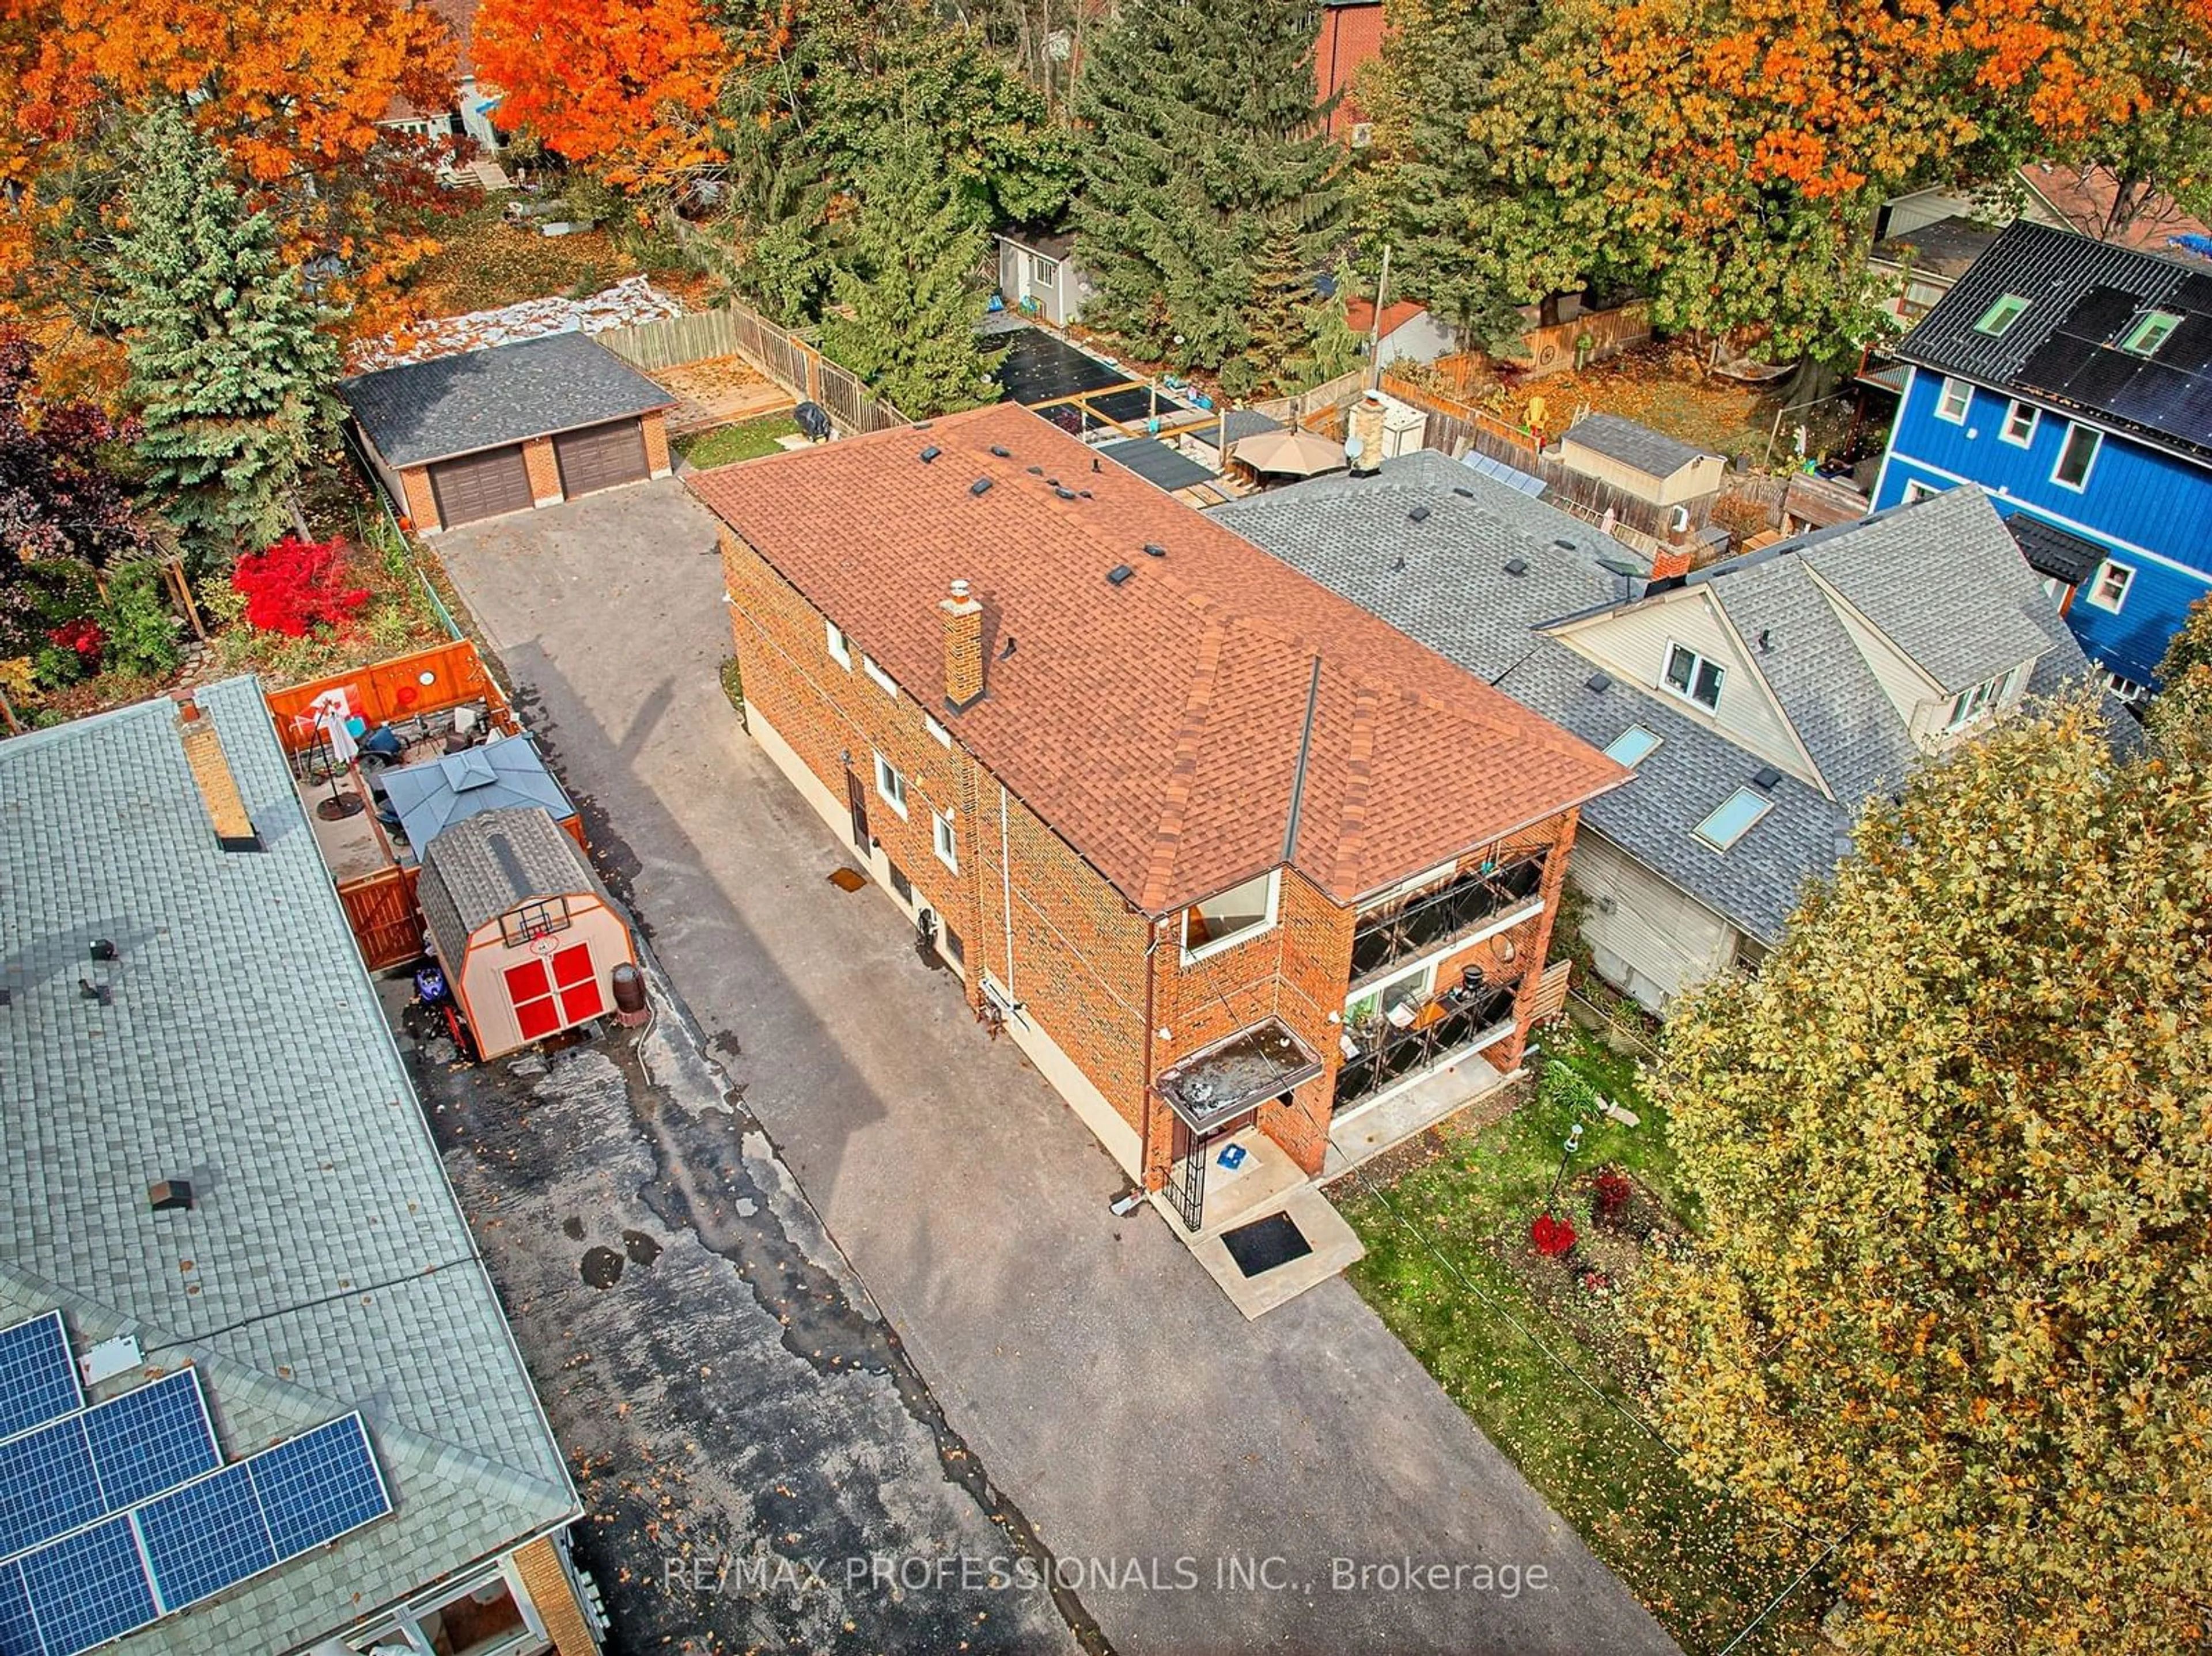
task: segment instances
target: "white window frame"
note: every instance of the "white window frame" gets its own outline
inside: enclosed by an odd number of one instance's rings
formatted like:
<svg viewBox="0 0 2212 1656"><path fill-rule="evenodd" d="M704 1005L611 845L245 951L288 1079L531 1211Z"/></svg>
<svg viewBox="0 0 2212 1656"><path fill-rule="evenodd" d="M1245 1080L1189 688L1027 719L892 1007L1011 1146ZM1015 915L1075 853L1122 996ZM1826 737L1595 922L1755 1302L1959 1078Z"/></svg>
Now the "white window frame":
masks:
<svg viewBox="0 0 2212 1656"><path fill-rule="evenodd" d="M1982 719L1997 712L2006 704L2021 669L2016 667L1959 694L1953 700L1945 731L1947 734L1958 732Z"/></svg>
<svg viewBox="0 0 2212 1656"><path fill-rule="evenodd" d="M952 745L952 742L949 729L933 715L926 712L922 715L925 730L939 745L950 750Z"/></svg>
<svg viewBox="0 0 2212 1656"><path fill-rule="evenodd" d="M860 658L862 669L867 676L895 701L900 695L898 684L869 654L863 652Z"/></svg>
<svg viewBox="0 0 2212 1656"><path fill-rule="evenodd" d="M1056 287L1060 266L1059 262L1031 250L1027 255L1029 262L1028 279L1031 284L1049 287Z"/></svg>
<svg viewBox="0 0 2212 1656"><path fill-rule="evenodd" d="M907 781L905 777L878 751L874 753L876 792L902 820L908 818L909 811L907 798Z"/></svg>
<svg viewBox="0 0 2212 1656"><path fill-rule="evenodd" d="M1670 639L1658 688L1709 714L1716 713L1723 690L1727 670L1723 664L1705 658L1692 647ZM1677 652L1688 657L1692 664L1689 674L1689 689L1675 686L1671 676L1671 666ZM1713 700L1709 703L1694 694L1702 670L1709 667L1713 674Z"/></svg>
<svg viewBox="0 0 2212 1656"><path fill-rule="evenodd" d="M1901 503L1908 506L1936 496L1942 491L1918 478L1906 480Z"/></svg>
<svg viewBox="0 0 2212 1656"><path fill-rule="evenodd" d="M2020 399L2014 399L2009 403L2000 434L2000 440L2012 446L2026 448L2032 446L2039 424L2040 410L2033 404ZM2025 428L2015 432L2023 411L2027 416Z"/></svg>
<svg viewBox="0 0 2212 1656"><path fill-rule="evenodd" d="M1188 913L1200 903L1186 904L1179 918L1182 964L1187 966L1200 961L1224 950L1252 940L1276 928L1279 916L1279 870L1269 870L1267 877L1267 902L1264 919L1258 924L1239 931L1225 937L1209 940L1194 949L1188 944ZM1210 901L1251 882L1243 880L1201 901Z"/></svg>
<svg viewBox="0 0 2212 1656"><path fill-rule="evenodd" d="M1602 749L1607 758L1633 770L1663 743L1663 738L1640 724L1632 724ZM1642 745L1637 749L1632 757L1623 756L1613 750L1639 734L1644 739Z"/></svg>
<svg viewBox="0 0 2212 1656"><path fill-rule="evenodd" d="M2100 565L2084 597L2085 601L2096 609L2112 614L2120 613L2130 591L2137 572L2136 567L2109 558ZM2106 589L2109 580L2118 588L2108 598Z"/></svg>
<svg viewBox="0 0 2212 1656"><path fill-rule="evenodd" d="M2120 349L2146 358L2153 357L2178 328L2182 318L2177 314L2152 307L2137 318L2120 343ZM2142 343L2145 335L2156 334L2148 344Z"/></svg>
<svg viewBox="0 0 2212 1656"><path fill-rule="evenodd" d="M1382 1004L1388 992L1418 978L1420 987L1411 998L1416 1004L1425 1004L1435 996L1435 973L1441 961L1457 949L1436 953L1365 986L1346 998L1343 1010L1344 1026L1348 1032L1354 1023L1354 1008L1372 998L1376 1003L1378 1022L1389 1025L1388 1009ZM1376 1036L1377 1042L1388 1037Z"/></svg>
<svg viewBox="0 0 2212 1656"><path fill-rule="evenodd" d="M2107 671L2106 677L2106 686L2116 697L2124 702L2134 703L2143 700L2148 694L2148 687L2117 673Z"/></svg>
<svg viewBox="0 0 2212 1656"><path fill-rule="evenodd" d="M1751 787L1738 787L1717 805L1692 831L1694 838L1700 843L1719 853L1724 854L1744 838L1772 810L1772 800ZM1706 828L1719 814L1741 798L1747 799L1759 807L1737 832L1724 841L1707 833Z"/></svg>
<svg viewBox="0 0 2212 1656"><path fill-rule="evenodd" d="M933 849L939 861L951 870L958 872L957 829L949 814L932 810Z"/></svg>
<svg viewBox="0 0 2212 1656"><path fill-rule="evenodd" d="M1942 383L1935 409L1935 417L1946 422L1964 426L1971 412L1973 387L1969 380L1946 375ZM1958 398L1954 412L1952 405L1954 392Z"/></svg>
<svg viewBox="0 0 2212 1656"><path fill-rule="evenodd" d="M1974 325L1977 332L1993 338L2002 338L2029 307L2031 300L2024 296L2008 293L2002 295L1989 306ZM2001 320L1998 315L2004 312Z"/></svg>
<svg viewBox="0 0 2212 1656"><path fill-rule="evenodd" d="M2061 441L2050 477L2053 484L2076 493L2086 493L2096 464L2101 454L2104 434L2099 428L2072 421ZM2087 458L2083 466L2080 482L2069 482L2061 476L2077 433L2087 433L2090 444Z"/></svg>
<svg viewBox="0 0 2212 1656"><path fill-rule="evenodd" d="M836 623L825 620L825 641L827 651L830 656L849 671L853 665L852 653L849 638Z"/></svg>

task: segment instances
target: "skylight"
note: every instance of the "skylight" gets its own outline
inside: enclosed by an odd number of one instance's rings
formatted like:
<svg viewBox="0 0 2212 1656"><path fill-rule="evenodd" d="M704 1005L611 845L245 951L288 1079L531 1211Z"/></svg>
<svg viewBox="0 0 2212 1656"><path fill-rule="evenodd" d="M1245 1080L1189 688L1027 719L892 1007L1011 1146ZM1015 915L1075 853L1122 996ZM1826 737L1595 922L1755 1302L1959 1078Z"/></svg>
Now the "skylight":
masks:
<svg viewBox="0 0 2212 1656"><path fill-rule="evenodd" d="M1741 840L1746 833L1771 809L1771 801L1747 788L1739 788L1693 830L1697 837L1717 850L1725 852Z"/></svg>
<svg viewBox="0 0 2212 1656"><path fill-rule="evenodd" d="M2008 294L2000 297L1983 315L1976 324L1976 331L1992 337L2002 337L2028 306L2029 300L2022 296Z"/></svg>
<svg viewBox="0 0 2212 1656"><path fill-rule="evenodd" d="M2136 320L2121 342L2121 349L2146 357L2153 356L2179 326L2181 318L2177 314L2150 309Z"/></svg>
<svg viewBox="0 0 2212 1656"><path fill-rule="evenodd" d="M1632 725L1604 749L1606 756L1624 766L1632 767L1660 744L1661 738L1643 726Z"/></svg>

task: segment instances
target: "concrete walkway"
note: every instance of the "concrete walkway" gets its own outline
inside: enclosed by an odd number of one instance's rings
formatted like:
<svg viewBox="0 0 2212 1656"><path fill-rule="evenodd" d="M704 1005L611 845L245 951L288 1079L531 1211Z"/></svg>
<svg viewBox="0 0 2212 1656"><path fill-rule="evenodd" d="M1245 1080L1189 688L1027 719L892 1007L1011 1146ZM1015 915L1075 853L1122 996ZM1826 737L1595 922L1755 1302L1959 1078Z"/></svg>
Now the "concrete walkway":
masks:
<svg viewBox="0 0 2212 1656"><path fill-rule="evenodd" d="M1327 1283L1254 1324L1241 1318L1149 1208L1121 1220L1108 1212L1119 1169L1009 1043L990 1043L945 974L924 964L888 901L830 884L838 845L744 736L715 680L728 646L712 519L666 481L449 534L440 549L608 857L608 876L641 915L683 997L993 1483L1018 1507L1116 1650L1189 1656L1253 1651L1613 1653L1672 1651L1670 1641L1340 1280ZM1408 1563L1460 1568L1453 1586L1382 1585Z"/></svg>

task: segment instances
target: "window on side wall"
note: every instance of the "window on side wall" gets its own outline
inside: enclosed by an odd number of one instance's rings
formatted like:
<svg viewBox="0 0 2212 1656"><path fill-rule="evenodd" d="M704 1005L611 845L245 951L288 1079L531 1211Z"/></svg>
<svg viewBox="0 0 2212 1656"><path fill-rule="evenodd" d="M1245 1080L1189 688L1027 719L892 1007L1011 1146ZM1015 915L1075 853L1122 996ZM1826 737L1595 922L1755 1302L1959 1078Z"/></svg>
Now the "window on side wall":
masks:
<svg viewBox="0 0 2212 1656"><path fill-rule="evenodd" d="M1057 262L1032 252L1030 256L1030 276L1032 282L1048 286L1054 282L1058 271Z"/></svg>
<svg viewBox="0 0 2212 1656"><path fill-rule="evenodd" d="M2015 400L2010 403L2001 434L2002 441L2024 448L2031 444L2037 427L2039 411L2031 404Z"/></svg>
<svg viewBox="0 0 2212 1656"><path fill-rule="evenodd" d="M908 816L906 778L878 752L874 756L877 789L879 794L902 819Z"/></svg>
<svg viewBox="0 0 2212 1656"><path fill-rule="evenodd" d="M949 869L957 871L957 833L955 826L949 815L933 812L934 850L939 859Z"/></svg>
<svg viewBox="0 0 2212 1656"><path fill-rule="evenodd" d="M1182 949L1185 962L1198 960L1273 926L1275 920L1278 895L1277 874L1272 870L1186 909L1182 915Z"/></svg>
<svg viewBox="0 0 2212 1656"><path fill-rule="evenodd" d="M2106 682L2113 695L2124 702L2134 703L2142 701L2148 694L2148 687L2116 673L2106 673Z"/></svg>
<svg viewBox="0 0 2212 1656"><path fill-rule="evenodd" d="M1906 482L1901 504L1909 505L1933 497L1941 491L1917 478Z"/></svg>
<svg viewBox="0 0 2212 1656"><path fill-rule="evenodd" d="M2093 428L2075 424L2069 427L2051 479L2060 485L2077 491L2084 489L2100 447L2102 434Z"/></svg>
<svg viewBox="0 0 2212 1656"><path fill-rule="evenodd" d="M849 670L852 665L852 655L849 640L844 631L834 622L825 622L825 639L828 653L842 665Z"/></svg>
<svg viewBox="0 0 2212 1656"><path fill-rule="evenodd" d="M1962 379L1947 377L1942 382L1935 412L1937 418L1955 424L1964 424L1971 407L1972 388L1969 383Z"/></svg>
<svg viewBox="0 0 2212 1656"><path fill-rule="evenodd" d="M2136 572L2130 567L2108 560L2101 566L2088 597L2088 601L2094 607L2117 614L2122 608L2130 591Z"/></svg>
<svg viewBox="0 0 2212 1656"><path fill-rule="evenodd" d="M1945 730L1954 733L2002 707L2020 670L2014 669L1959 694L1953 701Z"/></svg>
<svg viewBox="0 0 2212 1656"><path fill-rule="evenodd" d="M895 680L870 656L864 652L861 657L862 668L866 676L888 695L896 700L899 694L898 687Z"/></svg>
<svg viewBox="0 0 2212 1656"><path fill-rule="evenodd" d="M1670 643L1664 676L1665 685L1679 695L1711 711L1717 710L1726 671L1720 664L1706 660L1687 646Z"/></svg>

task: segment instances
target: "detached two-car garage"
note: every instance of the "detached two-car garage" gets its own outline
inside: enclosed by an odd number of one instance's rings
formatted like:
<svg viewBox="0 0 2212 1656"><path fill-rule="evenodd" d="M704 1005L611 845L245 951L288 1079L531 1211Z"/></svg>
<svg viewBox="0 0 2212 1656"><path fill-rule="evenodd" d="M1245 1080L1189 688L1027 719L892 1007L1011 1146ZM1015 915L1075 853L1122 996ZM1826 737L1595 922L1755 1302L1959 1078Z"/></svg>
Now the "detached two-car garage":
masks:
<svg viewBox="0 0 2212 1656"><path fill-rule="evenodd" d="M339 387L374 470L404 511L423 530L447 529L657 476L671 470L663 418L674 400L666 391L580 334L570 333L385 369L346 379Z"/></svg>

